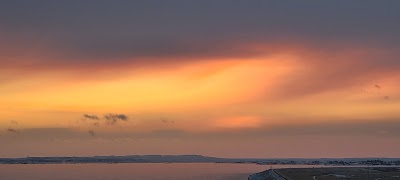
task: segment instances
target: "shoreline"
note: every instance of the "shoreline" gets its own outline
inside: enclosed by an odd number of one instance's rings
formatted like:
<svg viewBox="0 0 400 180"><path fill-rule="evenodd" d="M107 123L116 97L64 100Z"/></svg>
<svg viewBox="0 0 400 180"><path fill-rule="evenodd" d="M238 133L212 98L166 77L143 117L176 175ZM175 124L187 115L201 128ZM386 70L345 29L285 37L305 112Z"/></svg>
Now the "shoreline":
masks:
<svg viewBox="0 0 400 180"><path fill-rule="evenodd" d="M253 174L248 177L248 180L285 180L302 179L306 179L323 180L332 178L342 178L358 180L363 180L368 178L385 180L383 179L400 179L400 166L374 166L354 167L350 167L329 167L307 168L293 168L271 169Z"/></svg>
<svg viewBox="0 0 400 180"><path fill-rule="evenodd" d="M379 166L377 165L386 166L400 166L400 158L312 158L308 159L298 158L283 158L279 159L255 158L227 158L211 157L199 155L129 155L127 156L103 156L81 157L35 157L13 158L0 158L0 164L78 164L101 163L237 163L250 164L269 165L274 166L278 165L295 166L301 165L308 166L366 166L370 165Z"/></svg>

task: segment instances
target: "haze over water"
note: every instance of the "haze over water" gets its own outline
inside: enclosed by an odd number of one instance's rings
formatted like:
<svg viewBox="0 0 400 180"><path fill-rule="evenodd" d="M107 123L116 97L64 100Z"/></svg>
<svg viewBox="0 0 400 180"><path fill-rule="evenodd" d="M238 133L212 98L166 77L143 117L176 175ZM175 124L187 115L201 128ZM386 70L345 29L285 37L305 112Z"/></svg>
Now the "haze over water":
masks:
<svg viewBox="0 0 400 180"><path fill-rule="evenodd" d="M132 164L48 164L26 165L0 165L0 179L15 180L23 179L42 180L65 180L69 179L82 180L94 179L111 180L124 179L147 180L246 180L249 175L258 172L263 171L270 167L265 165L247 164L206 163L134 163Z"/></svg>

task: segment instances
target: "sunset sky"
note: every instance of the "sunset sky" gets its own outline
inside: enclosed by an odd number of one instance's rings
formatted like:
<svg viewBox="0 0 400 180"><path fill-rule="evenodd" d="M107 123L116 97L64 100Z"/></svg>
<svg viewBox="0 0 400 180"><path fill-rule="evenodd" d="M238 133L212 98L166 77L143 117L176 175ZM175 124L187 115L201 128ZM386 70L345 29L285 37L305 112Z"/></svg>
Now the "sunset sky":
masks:
<svg viewBox="0 0 400 180"><path fill-rule="evenodd" d="M0 2L0 157L124 155L139 154L199 154L211 156L232 157L400 157L400 1L393 0L325 1L272 0L268 1L205 0L197 1L178 0L160 1L147 0L139 1L39 1L8 0Z"/></svg>

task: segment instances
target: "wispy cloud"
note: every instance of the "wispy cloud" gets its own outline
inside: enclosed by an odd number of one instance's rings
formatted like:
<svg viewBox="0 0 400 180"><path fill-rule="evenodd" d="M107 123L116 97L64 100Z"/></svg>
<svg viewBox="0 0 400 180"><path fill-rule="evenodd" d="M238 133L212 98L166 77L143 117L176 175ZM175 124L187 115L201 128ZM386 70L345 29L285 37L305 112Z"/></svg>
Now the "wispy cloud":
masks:
<svg viewBox="0 0 400 180"><path fill-rule="evenodd" d="M89 130L88 133L92 136L96 136L96 135L95 131L91 130Z"/></svg>
<svg viewBox="0 0 400 180"><path fill-rule="evenodd" d="M6 131L10 133L18 133L20 132L16 129L12 128L8 128Z"/></svg>
<svg viewBox="0 0 400 180"><path fill-rule="evenodd" d="M89 120L99 120L100 119L97 115L87 114L83 114L83 119L86 120L86 119Z"/></svg>
<svg viewBox="0 0 400 180"><path fill-rule="evenodd" d="M108 68L114 64L140 63L153 65L154 61L147 61L140 58L147 57L169 57L157 59L157 64L183 59L187 62L188 57L228 57L244 55L258 55L258 51L239 47L252 41L258 44L274 41L278 43L284 42L291 38L297 40L308 39L316 43L327 42L342 42L346 44L353 42L363 43L367 41L376 44L398 45L399 16L395 7L399 7L399 2L385 3L373 3L374 1L364 0L369 2L360 10L358 3L345 1L339 2L285 3L276 1L272 7L270 2L252 2L245 5L238 1L230 2L230 6L225 6L225 2L208 1L204 2L190 2L172 1L161 6L157 16L152 15L154 8L152 3L131 1L117 4L110 2L96 4L95 8L90 3L78 2L60 2L56 5L46 2L37 7L33 5L27 6L14 2L3 3L0 9L0 20L4 28L2 38L8 37L5 41L9 43L0 50L0 55L14 57L22 53L47 56L57 53L57 57L41 58L40 62L35 63L52 69L59 68L90 66L102 64L103 68ZM50 49L52 53L37 52L37 43L42 43ZM12 61L12 58L4 58L4 65L12 66L24 63ZM108 21L94 21L90 18L81 18L87 16L88 10L92 16ZM333 11L331 7L335 7L343 12L343 17L336 17L337 11ZM200 27L215 27L216 31L203 31ZM222 12L236 21L227 20L219 14ZM137 26L145 21L157 22L150 25ZM29 19L24 16L18 16L17 12L23 12L29 14ZM165 25L164 18L169 19L174 26ZM387 60L381 58L379 63L391 61L391 65L397 60ZM184 13L179 8L193 9ZM140 7L139 11L126 7ZM108 10L112 14L104 14L104 8ZM109 7L119 7L117 12ZM161 33L154 29L165 29ZM236 13L239 8L244 13ZM32 24L41 24L41 26L32 26ZM62 22L55 23L55 18ZM22 33L29 30L30 34ZM204 15L204 10L210 14ZM247 38L242 38L245 32ZM199 20L194 23L194 18ZM313 24L312 28L307 24ZM129 17L139 17L133 19Z"/></svg>
<svg viewBox="0 0 400 180"><path fill-rule="evenodd" d="M388 96L384 96L384 100L390 100L390 97Z"/></svg>
<svg viewBox="0 0 400 180"><path fill-rule="evenodd" d="M162 118L160 121L163 123L169 124L173 124L176 122L174 120L170 120L166 118Z"/></svg>
<svg viewBox="0 0 400 180"><path fill-rule="evenodd" d="M111 125L117 124L120 121L128 121L128 116L124 114L120 114L108 113L110 114L106 114L102 117L106 120L106 124Z"/></svg>
<svg viewBox="0 0 400 180"><path fill-rule="evenodd" d="M19 124L18 121L12 120L9 122L12 124L18 125Z"/></svg>
<svg viewBox="0 0 400 180"><path fill-rule="evenodd" d="M92 125L97 127L100 126L100 120L105 121L103 122L107 125L114 125L118 123L120 121L125 121L125 123L129 119L127 115L123 114L113 113L110 113L106 114L102 115L104 116L100 116L93 114L83 114L82 116L82 120L88 120L95 121Z"/></svg>

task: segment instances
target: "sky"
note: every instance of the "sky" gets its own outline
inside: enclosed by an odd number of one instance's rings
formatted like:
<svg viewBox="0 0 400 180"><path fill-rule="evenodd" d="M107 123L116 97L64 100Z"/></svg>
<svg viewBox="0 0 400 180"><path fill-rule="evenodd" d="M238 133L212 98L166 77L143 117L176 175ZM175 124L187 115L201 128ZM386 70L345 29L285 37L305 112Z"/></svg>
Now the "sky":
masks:
<svg viewBox="0 0 400 180"><path fill-rule="evenodd" d="M198 154L223 157L260 157L264 158L299 157L400 157L400 22L399 0L318 1L273 0L265 1L212 0L194 1L179 0L161 1L146 0L132 1L104 1L100 0L68 1L42 1L6 0L0 4L0 157L125 155L142 154Z"/></svg>

